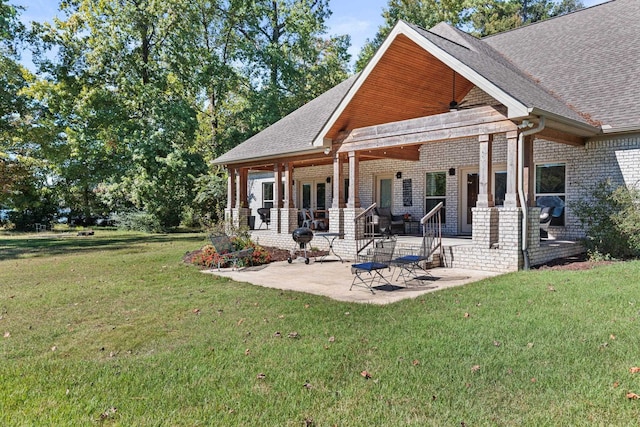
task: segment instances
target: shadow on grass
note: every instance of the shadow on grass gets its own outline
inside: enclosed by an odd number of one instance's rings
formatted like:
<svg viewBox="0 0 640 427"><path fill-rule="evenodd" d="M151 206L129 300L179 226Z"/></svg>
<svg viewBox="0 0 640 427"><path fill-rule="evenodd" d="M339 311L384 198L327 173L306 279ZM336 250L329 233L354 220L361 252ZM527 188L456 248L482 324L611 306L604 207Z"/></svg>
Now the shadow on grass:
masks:
<svg viewBox="0 0 640 427"><path fill-rule="evenodd" d="M63 235L57 235L43 236L39 235L15 237L0 237L0 261L26 257L52 256L73 253L87 253L96 251L115 250L120 250L150 243L170 242L175 240L199 242L203 241L206 235L193 234L189 235L183 234L138 234L132 235L111 233L105 236L96 235L92 236L76 236L70 233Z"/></svg>

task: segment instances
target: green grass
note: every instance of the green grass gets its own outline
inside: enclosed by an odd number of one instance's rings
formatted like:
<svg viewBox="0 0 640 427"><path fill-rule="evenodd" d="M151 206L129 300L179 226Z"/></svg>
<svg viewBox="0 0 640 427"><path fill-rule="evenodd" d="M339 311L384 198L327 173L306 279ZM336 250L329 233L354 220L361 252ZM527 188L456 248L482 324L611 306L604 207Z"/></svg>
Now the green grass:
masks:
<svg viewBox="0 0 640 427"><path fill-rule="evenodd" d="M640 401L626 399L627 392L640 393L640 374L631 374L629 368L640 365L640 262L628 262L580 272L535 271L510 274L383 307L343 303L312 295L262 288L205 275L180 261L185 252L206 244L204 234L152 235L100 231L93 238L39 239L28 236L0 236L0 425L168 425L300 426L311 420L315 426L430 425L639 425ZM366 369L371 379L360 375ZM298 338L287 337L297 331Z"/></svg>

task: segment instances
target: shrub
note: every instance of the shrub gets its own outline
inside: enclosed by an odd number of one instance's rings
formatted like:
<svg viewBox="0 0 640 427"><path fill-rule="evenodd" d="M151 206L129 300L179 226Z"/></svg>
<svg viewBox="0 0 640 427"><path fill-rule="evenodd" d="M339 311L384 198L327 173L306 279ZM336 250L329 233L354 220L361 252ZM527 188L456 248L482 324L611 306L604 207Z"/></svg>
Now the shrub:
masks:
<svg viewBox="0 0 640 427"><path fill-rule="evenodd" d="M587 238L584 243L589 253L605 257L622 259L640 257L640 191L635 188L613 185L609 179L597 184L591 191L589 196L572 204L573 211L587 231Z"/></svg>
<svg viewBox="0 0 640 427"><path fill-rule="evenodd" d="M118 228L125 230L138 231L150 233L156 233L164 231L159 220L155 215L142 211L131 211L129 212L119 213L113 215L114 222Z"/></svg>
<svg viewBox="0 0 640 427"><path fill-rule="evenodd" d="M234 250L241 250L250 248L254 248L251 258L248 257L239 259L239 265L260 265L269 263L271 259L270 255L267 250L251 241L246 241L246 240L233 237L231 240ZM191 257L191 262L205 268L213 268L218 266L218 262L221 261L220 267L232 267L232 261L225 260L220 256L224 254L218 254L213 246L209 245L205 245L200 252L198 252Z"/></svg>

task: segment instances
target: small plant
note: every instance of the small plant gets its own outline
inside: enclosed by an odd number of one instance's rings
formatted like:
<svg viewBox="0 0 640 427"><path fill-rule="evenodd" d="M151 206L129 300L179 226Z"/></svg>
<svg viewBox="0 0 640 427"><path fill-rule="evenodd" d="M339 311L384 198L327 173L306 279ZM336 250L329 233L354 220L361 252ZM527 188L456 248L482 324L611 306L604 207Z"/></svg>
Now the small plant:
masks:
<svg viewBox="0 0 640 427"><path fill-rule="evenodd" d="M240 264L245 265L261 265L271 262L271 257L267 250L252 241L248 227L244 226L237 226L230 221L224 220L224 212L219 207L216 214L218 220L208 225L207 229L210 234L228 234L235 251L254 248L250 258L248 257L240 259ZM216 251L214 247L210 245L206 245L201 251L193 255L191 259L192 263L206 268L217 267L220 260L220 267L230 267L230 261L223 259Z"/></svg>
<svg viewBox="0 0 640 427"><path fill-rule="evenodd" d="M602 257L613 259L636 258L640 256L640 193L638 189L625 186L616 186L608 179L597 184L591 191L589 196L572 204L573 211L587 231L587 237L584 242L591 258Z"/></svg>
<svg viewBox="0 0 640 427"><path fill-rule="evenodd" d="M231 237L231 241L235 250L240 250L254 248L250 257L242 258L239 261L240 265L259 265L271 263L271 257L268 251L254 242L235 237ZM206 268L212 268L217 267L220 261L220 267L230 267L232 262L223 257L224 253L219 254L212 245L205 245L200 251L195 253L190 259L193 264Z"/></svg>

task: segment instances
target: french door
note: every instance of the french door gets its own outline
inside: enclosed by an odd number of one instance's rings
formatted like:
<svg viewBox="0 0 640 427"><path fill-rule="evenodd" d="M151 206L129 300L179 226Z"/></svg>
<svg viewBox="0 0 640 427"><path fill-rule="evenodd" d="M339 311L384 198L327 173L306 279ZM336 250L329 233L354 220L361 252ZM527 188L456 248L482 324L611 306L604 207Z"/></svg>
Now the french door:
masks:
<svg viewBox="0 0 640 427"><path fill-rule="evenodd" d="M472 210L476 205L479 189L479 176L477 170L462 170L461 195L461 203L460 234L472 234L472 223L473 219Z"/></svg>

